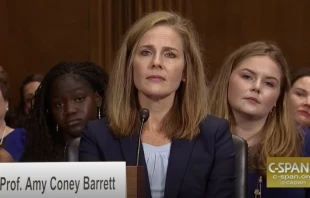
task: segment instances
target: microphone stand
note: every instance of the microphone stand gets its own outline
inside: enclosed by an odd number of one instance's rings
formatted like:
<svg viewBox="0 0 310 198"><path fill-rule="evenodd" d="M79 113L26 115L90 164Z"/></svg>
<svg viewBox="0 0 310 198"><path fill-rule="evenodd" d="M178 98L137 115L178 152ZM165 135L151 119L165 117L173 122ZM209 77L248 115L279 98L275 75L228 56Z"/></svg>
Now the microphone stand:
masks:
<svg viewBox="0 0 310 198"><path fill-rule="evenodd" d="M141 123L139 133L138 142L137 155L137 159L136 166L140 165L139 164L140 152L141 143L142 145L141 140L142 132L144 124L148 119L149 117L149 110L145 108L143 108L140 112L140 121Z"/></svg>
<svg viewBox="0 0 310 198"><path fill-rule="evenodd" d="M138 143L137 156L136 166L140 165L139 164L140 149L141 145L141 137L144 124L144 123L145 122L143 118L140 128L139 133Z"/></svg>

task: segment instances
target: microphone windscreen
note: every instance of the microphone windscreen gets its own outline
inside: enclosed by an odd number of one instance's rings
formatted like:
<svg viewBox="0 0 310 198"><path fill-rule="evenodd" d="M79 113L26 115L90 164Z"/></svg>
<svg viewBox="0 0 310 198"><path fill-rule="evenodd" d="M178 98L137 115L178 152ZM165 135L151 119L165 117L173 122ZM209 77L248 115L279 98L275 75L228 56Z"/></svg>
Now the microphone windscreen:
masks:
<svg viewBox="0 0 310 198"><path fill-rule="evenodd" d="M143 108L140 112L140 121L142 121L146 122L148 120L149 116L149 110L145 108Z"/></svg>

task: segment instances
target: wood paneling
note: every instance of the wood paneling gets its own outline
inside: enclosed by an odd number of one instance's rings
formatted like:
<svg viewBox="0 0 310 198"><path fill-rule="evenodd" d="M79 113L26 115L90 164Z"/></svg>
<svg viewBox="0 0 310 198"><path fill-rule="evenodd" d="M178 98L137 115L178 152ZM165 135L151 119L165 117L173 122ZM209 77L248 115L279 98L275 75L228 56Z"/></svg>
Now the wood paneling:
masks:
<svg viewBox="0 0 310 198"><path fill-rule="evenodd" d="M252 1L241 0L231 1L196 1L192 1L193 12L186 15L193 20L200 35L205 48L205 53L207 62L210 66L210 78L220 65L225 57L234 50L240 46L249 42L260 40L271 40L276 42L283 51L289 63L290 67L310 66L310 56L306 55L310 53L310 14L307 10L310 6L310 1L305 0L291 1L268 0Z"/></svg>
<svg viewBox="0 0 310 198"><path fill-rule="evenodd" d="M0 47L0 63L4 66L10 77L11 87L11 94L12 102L16 104L19 98L18 89L23 79L27 75L33 73L44 73L55 64L60 61L67 60L89 60L91 51L90 49L89 11L89 2L84 0L80 1L72 0L29 0L25 1L19 0L1 0L0 13L1 40Z"/></svg>
<svg viewBox="0 0 310 198"><path fill-rule="evenodd" d="M274 40L282 49L291 67L310 66L310 12L306 11L310 8L310 1L306 0L287 1L273 0L227 0L223 1L213 0L87 0L72 0L0 0L0 62L7 70L11 77L13 98L17 100L19 84L26 75L35 72L45 72L53 65L62 60L90 60L102 66L108 72L112 66L115 55L120 45L123 36L131 24L146 13L157 10L175 11L192 20L201 38L201 43L204 48L205 61L209 68L208 77L212 78L226 56L239 46L257 40Z"/></svg>

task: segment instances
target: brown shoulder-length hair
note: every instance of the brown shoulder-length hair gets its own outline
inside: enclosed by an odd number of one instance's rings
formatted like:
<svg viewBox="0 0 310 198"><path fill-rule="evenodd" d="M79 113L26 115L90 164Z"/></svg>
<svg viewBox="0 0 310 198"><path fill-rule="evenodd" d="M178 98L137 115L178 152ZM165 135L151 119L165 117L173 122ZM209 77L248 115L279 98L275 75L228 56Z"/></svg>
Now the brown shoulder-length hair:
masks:
<svg viewBox="0 0 310 198"><path fill-rule="evenodd" d="M191 139L199 133L199 124L207 116L206 87L206 80L201 50L199 45L198 36L191 22L174 13L161 11L157 11L149 14L137 21L129 30L126 34L120 48L110 75L110 80L108 85L106 106L107 114L111 129L117 137L129 136L134 132L138 132L139 120L139 111L141 107L138 105L137 91L133 82L133 69L132 65L134 52L141 37L147 31L156 26L168 26L174 29L181 37L183 41L185 61L186 64L184 73L186 78L186 82L182 82L177 91L175 100L173 106L163 120L161 124L162 129L169 138L182 138Z"/></svg>
<svg viewBox="0 0 310 198"><path fill-rule="evenodd" d="M281 51L278 46L272 43L259 41L247 44L241 47L228 56L224 62L219 72L211 83L210 91L211 93L209 100L210 113L216 116L223 118L228 119L230 123L232 134L235 123L234 117L230 106L228 100L227 94L229 81L232 71L238 67L245 59L255 56L267 56L277 64L281 71L281 86L280 94L275 107L271 111L262 130L257 134L261 137L261 141L257 144L249 149L249 168L252 170L257 171L264 175L266 171L266 165L267 157L285 157L300 156L302 147L303 138L301 133L298 129L295 122L291 116L288 99L288 95L290 88L290 82L289 69L286 61Z"/></svg>

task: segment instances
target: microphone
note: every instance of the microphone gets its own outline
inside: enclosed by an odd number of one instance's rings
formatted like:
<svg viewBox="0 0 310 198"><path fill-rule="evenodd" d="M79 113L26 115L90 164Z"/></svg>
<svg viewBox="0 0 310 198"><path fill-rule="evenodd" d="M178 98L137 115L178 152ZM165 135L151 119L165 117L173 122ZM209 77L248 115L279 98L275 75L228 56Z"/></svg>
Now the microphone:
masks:
<svg viewBox="0 0 310 198"><path fill-rule="evenodd" d="M145 108L143 108L140 112L140 124L141 122L139 133L138 147L137 150L137 161L136 166L140 165L139 164L140 149L141 143L141 137L144 124L148 119L149 117L149 110Z"/></svg>

